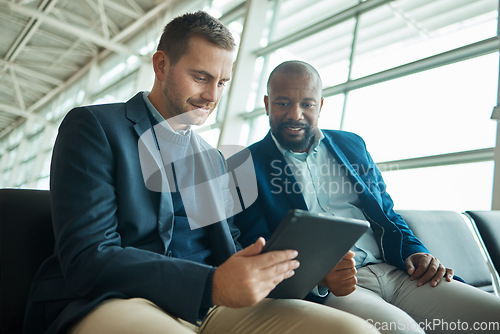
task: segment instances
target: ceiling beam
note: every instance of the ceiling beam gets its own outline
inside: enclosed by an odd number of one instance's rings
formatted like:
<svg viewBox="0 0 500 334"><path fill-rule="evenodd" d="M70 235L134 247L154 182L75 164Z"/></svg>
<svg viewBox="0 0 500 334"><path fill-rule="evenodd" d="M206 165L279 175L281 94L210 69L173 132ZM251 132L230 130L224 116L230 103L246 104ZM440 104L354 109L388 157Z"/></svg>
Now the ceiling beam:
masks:
<svg viewBox="0 0 500 334"><path fill-rule="evenodd" d="M47 120L43 117L39 115L20 110L19 108L14 107L10 105L2 104L0 104L0 111L3 112L17 116L20 116L26 119L34 118L37 120L43 120L43 122L50 122Z"/></svg>
<svg viewBox="0 0 500 334"><path fill-rule="evenodd" d="M3 58L8 61L14 61L37 30L40 24L36 19L32 17L26 25L22 32L18 37L6 54L7 55ZM50 12L54 7L59 0L46 0L39 6L38 10L44 13Z"/></svg>
<svg viewBox="0 0 500 334"><path fill-rule="evenodd" d="M16 96L18 103L19 106L22 111L25 111L25 105L22 93L20 89L18 79L16 75L15 71L11 66L10 68L10 73Z"/></svg>
<svg viewBox="0 0 500 334"><path fill-rule="evenodd" d="M145 27L147 23L162 13L166 11L167 8L171 6L179 0L167 0L161 1L158 5L147 12L113 38L120 40L126 37L137 33ZM147 62L151 59L146 59Z"/></svg>
<svg viewBox="0 0 500 334"><path fill-rule="evenodd" d="M133 0L126 0L126 1L133 9L134 10L142 15L144 15L145 14L141 7Z"/></svg>
<svg viewBox="0 0 500 334"><path fill-rule="evenodd" d="M9 2L9 8L14 11L20 14L35 18L42 23L46 24L76 36L79 38L85 39L106 49L108 49L120 54L129 55L134 55L142 59L142 56L132 49L124 45L105 38L94 33L61 21L53 17L30 8Z"/></svg>
<svg viewBox="0 0 500 334"><path fill-rule="evenodd" d="M19 118L19 119L14 121L8 126L1 131L0 132L0 138L3 138L18 127L25 122L25 119L23 118Z"/></svg>
<svg viewBox="0 0 500 334"><path fill-rule="evenodd" d="M24 47L24 50L30 53L35 53L52 55L49 57L53 57L53 55L57 55L66 51L67 51L67 47L44 46L36 45L28 45Z"/></svg>
<svg viewBox="0 0 500 334"><path fill-rule="evenodd" d="M104 37L107 39L111 38L110 37L110 34L108 26L108 18L104 7L103 0L97 0L98 7L100 20L101 24L101 28L103 32Z"/></svg>
<svg viewBox="0 0 500 334"><path fill-rule="evenodd" d="M138 19L143 13L132 10L122 5L124 4L118 4L111 0L108 0L103 4L107 7L117 12L134 19Z"/></svg>
<svg viewBox="0 0 500 334"><path fill-rule="evenodd" d="M157 6L150 10L112 39L116 40L120 40L135 34L142 29L143 29L146 24L158 16L166 11L168 7L176 3L176 0L172 0L168 1L162 1ZM86 65L77 72L68 80L54 89L33 105L28 107L28 112L35 112L41 108L52 99L88 72L91 67L92 61L89 61ZM100 54L95 56L95 59L102 59L110 50L104 50L100 52ZM0 134L0 139L8 133L10 131L2 131ZM140 60L150 61L144 57Z"/></svg>
<svg viewBox="0 0 500 334"><path fill-rule="evenodd" d="M39 117L36 112L49 102L56 96L84 75L89 70L91 61L89 63L73 75L72 77L62 84L56 87L33 105L29 106L26 114L20 115L22 117L15 121L8 127L0 131L0 140L6 136L13 130L23 124L25 120L24 116L29 117L34 116ZM171 6L179 0L166 0L158 3L158 5L147 12L134 22L115 36L112 40L115 41L120 41L134 34L143 29L146 24L166 11ZM95 59L101 58L110 51L109 49L105 49L95 56ZM2 108L3 104L0 104L0 110L9 111L13 114L19 114L9 106L5 109ZM141 61L150 61L145 57L141 57ZM46 122L51 123L41 116L41 118ZM84 43L89 41L87 40L83 40ZM0 73L3 71L0 68Z"/></svg>
<svg viewBox="0 0 500 334"><path fill-rule="evenodd" d="M21 66L6 62L6 61L0 59L0 64L1 64L6 68L12 69L19 73L21 73L38 79L44 82L57 86L63 83L63 81L51 76L43 74L37 71L31 70L27 68Z"/></svg>

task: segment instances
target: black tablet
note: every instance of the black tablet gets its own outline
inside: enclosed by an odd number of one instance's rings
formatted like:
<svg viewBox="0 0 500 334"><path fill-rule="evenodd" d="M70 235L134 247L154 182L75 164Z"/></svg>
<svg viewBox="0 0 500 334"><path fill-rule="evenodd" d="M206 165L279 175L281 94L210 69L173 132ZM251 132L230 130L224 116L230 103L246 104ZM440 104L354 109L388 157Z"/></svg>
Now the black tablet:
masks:
<svg viewBox="0 0 500 334"><path fill-rule="evenodd" d="M298 251L297 259L300 263L300 267L295 270L295 275L281 282L268 296L269 298L284 299L303 299L318 283L344 256L369 227L369 223L364 220L338 217L327 214L319 214L297 209L289 211L264 247L263 252L277 250L294 249Z"/></svg>

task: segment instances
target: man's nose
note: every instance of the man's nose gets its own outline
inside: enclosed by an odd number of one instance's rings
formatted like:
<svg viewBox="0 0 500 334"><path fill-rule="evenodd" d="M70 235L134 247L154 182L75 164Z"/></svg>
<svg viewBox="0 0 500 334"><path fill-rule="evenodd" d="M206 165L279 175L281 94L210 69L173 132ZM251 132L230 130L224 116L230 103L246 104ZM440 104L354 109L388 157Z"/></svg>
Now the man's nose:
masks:
<svg viewBox="0 0 500 334"><path fill-rule="evenodd" d="M303 111L299 103L296 104L292 104L287 114L287 119L295 121L300 120L304 118L303 115Z"/></svg>
<svg viewBox="0 0 500 334"><path fill-rule="evenodd" d="M206 85L205 85L204 89L201 95L201 97L205 100L209 102L216 102L218 98L218 85L215 83L211 83Z"/></svg>

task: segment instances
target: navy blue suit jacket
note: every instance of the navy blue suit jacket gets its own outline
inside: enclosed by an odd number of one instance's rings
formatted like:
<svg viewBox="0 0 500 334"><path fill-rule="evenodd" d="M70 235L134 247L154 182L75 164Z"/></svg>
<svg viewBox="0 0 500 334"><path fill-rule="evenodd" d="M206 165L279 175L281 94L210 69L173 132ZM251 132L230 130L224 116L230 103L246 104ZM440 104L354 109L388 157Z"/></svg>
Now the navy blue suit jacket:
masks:
<svg viewBox="0 0 500 334"><path fill-rule="evenodd" d="M70 324L86 314L104 299L141 297L150 300L171 314L192 322L204 316L200 312L201 303L212 266L167 256L173 229L173 209L171 193L149 191L146 186L141 169L138 145L139 137L152 127L143 97L140 92L128 102L75 108L68 113L61 125L54 149L51 170L51 194L53 225L56 243L55 254L44 262L37 274L32 287L25 322L25 333L56 333L65 331ZM234 241L238 233L226 220L206 227L214 266L221 264L238 249ZM151 155L158 154L153 144Z"/></svg>
<svg viewBox="0 0 500 334"><path fill-rule="evenodd" d="M366 149L364 141L358 135L343 131L323 130L325 143L328 149L347 172L356 190L359 194L363 211L373 230L378 244L385 261L405 271L404 260L410 255L417 252L429 253L425 246L415 237L401 216L393 210L393 201L386 191L386 187L379 170ZM236 216L234 222L241 232L240 243L244 246L254 242L260 235L268 239L283 218L290 209L299 209L308 210L301 192L297 191L296 181L290 168L274 142L269 132L265 138L249 147L252 156L258 183L258 198L251 206ZM241 152L227 160L230 165L243 158L246 152Z"/></svg>

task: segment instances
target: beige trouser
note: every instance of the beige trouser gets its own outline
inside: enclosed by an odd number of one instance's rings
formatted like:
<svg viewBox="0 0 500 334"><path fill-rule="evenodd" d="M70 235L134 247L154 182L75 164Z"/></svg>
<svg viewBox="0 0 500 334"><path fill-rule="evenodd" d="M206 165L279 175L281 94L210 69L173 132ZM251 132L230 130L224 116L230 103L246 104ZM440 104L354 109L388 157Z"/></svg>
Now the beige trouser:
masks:
<svg viewBox="0 0 500 334"><path fill-rule="evenodd" d="M336 333L348 334L378 333L374 328L364 320L347 313L325 306L300 300L278 300L266 299L256 305L251 307L235 309L224 307L213 308L199 328L195 326L168 314L149 301L140 298L132 299L111 299L102 303L93 311L76 324L68 334L129 334L133 333L144 334L169 333L167 334L212 333L224 334L239 333L277 334Z"/></svg>
<svg viewBox="0 0 500 334"><path fill-rule="evenodd" d="M447 282L443 279L437 287L431 287L428 283L418 288L415 281L411 281L406 273L389 264L378 264L365 267L359 269L357 275L358 283L356 291L346 297L336 297L331 294L327 299L326 305L357 315L367 320L383 333L424 333L421 327L428 333L500 333L500 298L468 285L455 281Z"/></svg>

